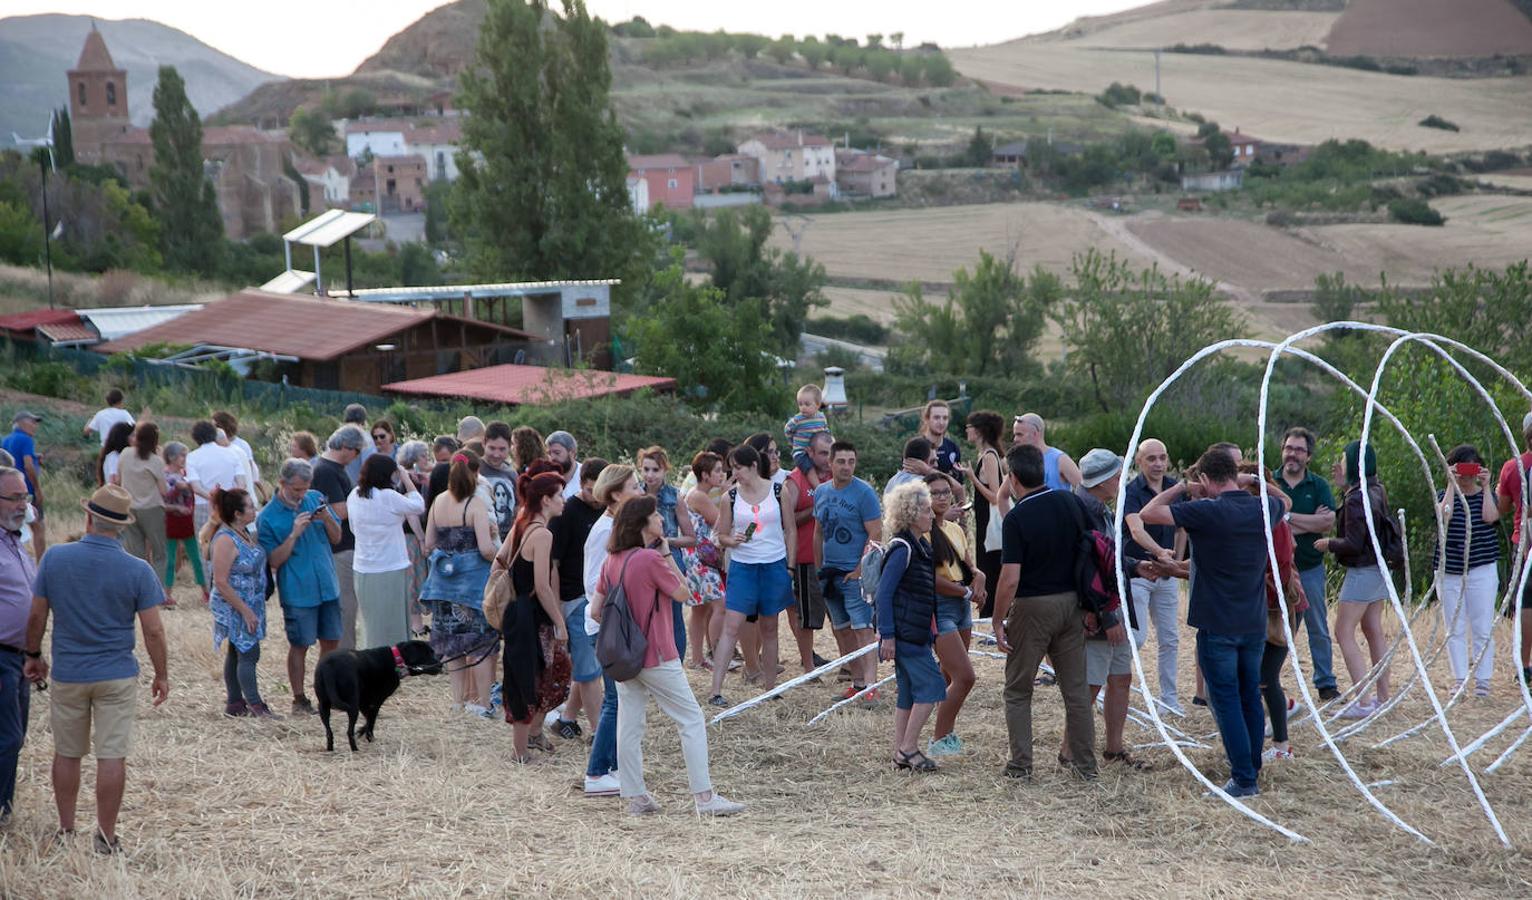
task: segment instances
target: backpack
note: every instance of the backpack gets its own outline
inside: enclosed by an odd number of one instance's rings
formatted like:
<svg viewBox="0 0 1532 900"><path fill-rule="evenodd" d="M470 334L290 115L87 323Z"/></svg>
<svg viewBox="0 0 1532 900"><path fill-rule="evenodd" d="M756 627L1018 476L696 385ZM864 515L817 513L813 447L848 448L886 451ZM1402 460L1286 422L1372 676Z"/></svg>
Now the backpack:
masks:
<svg viewBox="0 0 1532 900"><path fill-rule="evenodd" d="M1385 508L1375 521L1380 544L1383 550L1383 561L1389 569L1402 569L1405 564L1405 551L1401 528L1394 515Z"/></svg>
<svg viewBox="0 0 1532 900"><path fill-rule="evenodd" d="M1110 535L1090 527L1086 520L1084 507L1077 497L1070 493L1074 515L1081 531L1075 562L1075 579L1082 607L1089 612L1097 614L1117 609L1122 601L1115 563L1116 553L1115 543Z"/></svg>
<svg viewBox="0 0 1532 900"><path fill-rule="evenodd" d="M624 583L626 567L634 554L630 554L620 569L619 576L605 598L601 620L601 628L597 635L595 653L605 673L616 681L632 680L642 671L648 647L648 639L638 625L629 605ZM652 624L653 616L659 605L659 598L656 594L656 602L652 608L648 624Z"/></svg>

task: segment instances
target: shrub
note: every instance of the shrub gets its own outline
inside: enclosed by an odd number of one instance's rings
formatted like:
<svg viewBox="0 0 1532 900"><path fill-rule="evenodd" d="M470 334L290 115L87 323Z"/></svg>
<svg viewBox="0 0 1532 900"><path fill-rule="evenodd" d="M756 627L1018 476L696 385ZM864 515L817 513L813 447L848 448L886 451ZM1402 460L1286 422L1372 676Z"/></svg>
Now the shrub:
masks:
<svg viewBox="0 0 1532 900"><path fill-rule="evenodd" d="M1418 123L1421 127L1425 127L1456 132L1461 131L1458 125L1435 114L1431 114Z"/></svg>
<svg viewBox="0 0 1532 900"><path fill-rule="evenodd" d="M1125 85L1114 81L1107 89L1097 96L1097 100L1105 106L1113 108L1119 106L1139 104L1142 98L1142 94L1133 84Z"/></svg>
<svg viewBox="0 0 1532 900"><path fill-rule="evenodd" d="M806 324L806 330L818 335L862 344L877 345L887 344L889 339L889 328L863 314L856 314L848 317L827 316L810 319Z"/></svg>
<svg viewBox="0 0 1532 900"><path fill-rule="evenodd" d="M1425 201L1420 199L1402 199L1391 202L1388 207L1390 216L1394 221L1406 224L1414 224L1428 226L1440 226L1444 224L1446 219Z"/></svg>

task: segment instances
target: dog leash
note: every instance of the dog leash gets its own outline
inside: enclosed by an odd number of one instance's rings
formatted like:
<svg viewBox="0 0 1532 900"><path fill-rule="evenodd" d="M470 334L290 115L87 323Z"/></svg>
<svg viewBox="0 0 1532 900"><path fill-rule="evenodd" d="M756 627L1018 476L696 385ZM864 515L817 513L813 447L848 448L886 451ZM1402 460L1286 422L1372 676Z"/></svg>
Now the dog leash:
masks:
<svg viewBox="0 0 1532 900"><path fill-rule="evenodd" d="M467 668L471 668L481 662L494 652L498 648L500 636L496 634L487 641L470 648L462 653L447 657L439 661L444 669L447 663L459 660L472 655L482 649L485 651L476 659L462 667L451 671L460 671ZM419 667L411 667L412 671Z"/></svg>

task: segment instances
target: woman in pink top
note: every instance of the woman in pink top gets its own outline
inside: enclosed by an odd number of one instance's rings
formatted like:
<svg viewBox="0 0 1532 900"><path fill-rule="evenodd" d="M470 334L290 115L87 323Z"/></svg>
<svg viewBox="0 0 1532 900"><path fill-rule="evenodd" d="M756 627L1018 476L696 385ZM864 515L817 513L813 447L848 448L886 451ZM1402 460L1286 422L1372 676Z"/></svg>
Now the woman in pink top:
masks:
<svg viewBox="0 0 1532 900"><path fill-rule="evenodd" d="M588 615L600 622L605 598L620 577L635 622L648 641L643 670L633 679L618 682L617 754L621 796L627 800L630 815L657 813L660 807L644 785L642 748L649 697L677 724L696 810L700 815L731 815L743 811L744 805L726 799L712 789L708 766L708 752L705 719L682 669L674 634L674 609L690 595L663 535L664 524L653 495L629 499L619 508L610 538L609 553L598 580L596 597L591 598Z"/></svg>

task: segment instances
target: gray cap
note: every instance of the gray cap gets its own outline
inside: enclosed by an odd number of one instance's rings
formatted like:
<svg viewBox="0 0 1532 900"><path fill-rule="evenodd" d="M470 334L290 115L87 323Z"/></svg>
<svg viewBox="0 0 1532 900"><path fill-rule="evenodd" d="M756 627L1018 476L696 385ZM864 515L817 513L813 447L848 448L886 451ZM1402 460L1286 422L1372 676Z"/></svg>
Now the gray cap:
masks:
<svg viewBox="0 0 1532 900"><path fill-rule="evenodd" d="M1108 480L1122 470L1122 458L1109 450L1101 448L1094 448L1083 457L1079 465L1082 479L1081 483L1084 488L1093 488Z"/></svg>
<svg viewBox="0 0 1532 900"><path fill-rule="evenodd" d="M38 422L42 421L43 416L41 414L32 412L27 410L21 410L16 413L13 418L13 424L19 423L23 421L31 421Z"/></svg>
<svg viewBox="0 0 1532 900"><path fill-rule="evenodd" d="M577 443L574 437L567 431L560 430L550 433L546 439L546 443L550 445L557 444L563 446L572 453L577 452Z"/></svg>

